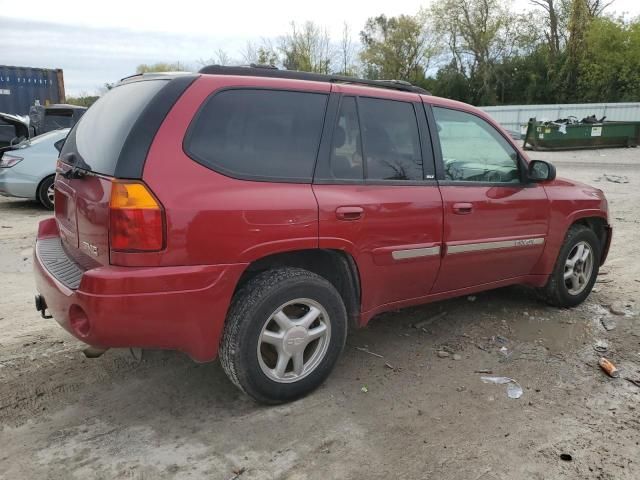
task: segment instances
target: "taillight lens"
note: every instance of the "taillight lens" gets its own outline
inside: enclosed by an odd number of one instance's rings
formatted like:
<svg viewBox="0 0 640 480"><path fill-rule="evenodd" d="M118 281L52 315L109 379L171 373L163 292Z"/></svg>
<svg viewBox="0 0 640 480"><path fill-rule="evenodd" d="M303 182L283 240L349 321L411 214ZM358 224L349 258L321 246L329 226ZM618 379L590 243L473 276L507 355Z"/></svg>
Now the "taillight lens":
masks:
<svg viewBox="0 0 640 480"><path fill-rule="evenodd" d="M110 249L120 251L141 252L160 251L164 246L164 213L160 203L143 183L114 180L112 184L110 203Z"/></svg>
<svg viewBox="0 0 640 480"><path fill-rule="evenodd" d="M0 160L0 168L8 168L12 167L24 159L21 157L7 153L4 153L4 154Z"/></svg>

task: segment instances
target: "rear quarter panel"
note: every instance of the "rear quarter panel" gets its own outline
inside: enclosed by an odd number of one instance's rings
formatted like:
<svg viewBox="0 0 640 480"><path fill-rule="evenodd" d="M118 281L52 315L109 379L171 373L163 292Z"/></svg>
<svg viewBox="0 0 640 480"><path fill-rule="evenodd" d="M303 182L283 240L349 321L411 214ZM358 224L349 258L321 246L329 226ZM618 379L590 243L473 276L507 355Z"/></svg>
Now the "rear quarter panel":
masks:
<svg viewBox="0 0 640 480"><path fill-rule="evenodd" d="M143 179L165 207L168 236L166 249L156 254L113 253L112 261L120 265L206 265L236 263L248 263L269 254L318 247L318 206L310 184L279 183L239 180L222 175L195 162L183 150L183 139L192 119L205 99L215 91L227 87L250 87L328 92L329 84L309 82L285 82L266 78L202 76L188 89L167 116L159 130L152 145L144 168Z"/></svg>

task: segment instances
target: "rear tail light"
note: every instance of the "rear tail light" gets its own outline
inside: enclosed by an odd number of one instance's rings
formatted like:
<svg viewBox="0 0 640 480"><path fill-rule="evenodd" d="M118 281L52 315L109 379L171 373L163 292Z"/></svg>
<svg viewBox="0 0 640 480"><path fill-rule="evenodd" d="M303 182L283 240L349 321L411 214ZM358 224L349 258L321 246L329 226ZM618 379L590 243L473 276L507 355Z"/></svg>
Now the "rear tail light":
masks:
<svg viewBox="0 0 640 480"><path fill-rule="evenodd" d="M160 251L164 246L164 212L160 203L143 183L115 180L112 183L110 203L110 249L119 251L140 252Z"/></svg>
<svg viewBox="0 0 640 480"><path fill-rule="evenodd" d="M0 160L0 168L8 168L12 167L24 159L21 157L7 153L4 153L4 154Z"/></svg>

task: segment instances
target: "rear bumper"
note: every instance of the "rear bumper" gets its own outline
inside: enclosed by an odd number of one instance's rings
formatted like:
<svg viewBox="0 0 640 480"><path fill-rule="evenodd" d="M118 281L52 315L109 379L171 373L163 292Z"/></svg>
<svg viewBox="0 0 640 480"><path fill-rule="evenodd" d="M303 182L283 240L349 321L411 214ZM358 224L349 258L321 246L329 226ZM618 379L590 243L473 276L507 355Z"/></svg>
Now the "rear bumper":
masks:
<svg viewBox="0 0 640 480"><path fill-rule="evenodd" d="M0 195L14 197L35 199L37 187L40 181L36 178L29 175L22 174L14 167L9 168L0 168Z"/></svg>
<svg viewBox="0 0 640 480"><path fill-rule="evenodd" d="M44 298L49 311L60 325L77 338L90 345L100 347L134 347L182 350L197 361L209 361L216 357L226 315L236 284L246 265L242 264L223 265L160 267L125 267L105 266L85 271L76 290L63 285L46 267L35 246L34 253L34 267L37 290ZM54 218L41 222L37 242L58 234Z"/></svg>

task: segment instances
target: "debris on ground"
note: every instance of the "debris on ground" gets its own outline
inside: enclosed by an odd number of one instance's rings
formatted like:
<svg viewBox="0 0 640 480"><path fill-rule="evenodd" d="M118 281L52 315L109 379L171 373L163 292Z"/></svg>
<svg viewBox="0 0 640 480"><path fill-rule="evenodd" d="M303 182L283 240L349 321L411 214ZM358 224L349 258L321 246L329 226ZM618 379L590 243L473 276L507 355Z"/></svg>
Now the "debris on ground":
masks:
<svg viewBox="0 0 640 480"><path fill-rule="evenodd" d="M368 354L374 356L378 358L384 358L383 355L378 354L370 351L366 348L362 347L355 347L356 349L357 350Z"/></svg>
<svg viewBox="0 0 640 480"><path fill-rule="evenodd" d="M636 386L640 388L640 379L634 379L627 377L625 377L623 378Z"/></svg>
<svg viewBox="0 0 640 480"><path fill-rule="evenodd" d="M572 461L572 457L571 455L566 453L563 453L559 455L561 460L569 462Z"/></svg>
<svg viewBox="0 0 640 480"><path fill-rule="evenodd" d="M626 312L625 311L624 305L620 302L614 302L610 305L608 305L609 310L612 314L620 316L624 316Z"/></svg>
<svg viewBox="0 0 640 480"><path fill-rule="evenodd" d="M368 393L368 387L365 385L364 384L361 388L361 391L364 393Z"/></svg>
<svg viewBox="0 0 640 480"><path fill-rule="evenodd" d="M605 180L613 183L624 184L629 183L629 180L627 176L617 175L607 174L603 174L603 175L596 179L595 181L600 181Z"/></svg>
<svg viewBox="0 0 640 480"><path fill-rule="evenodd" d="M593 347L595 351L600 353L604 353L608 350L609 346L607 341L605 340L600 340L602 339L598 340L594 343Z"/></svg>
<svg viewBox="0 0 640 480"><path fill-rule="evenodd" d="M421 329L432 323L433 321L438 320L442 318L447 315L447 311L443 311L426 319L413 324L413 327L417 329Z"/></svg>
<svg viewBox="0 0 640 480"><path fill-rule="evenodd" d="M477 297L472 295L467 297L467 300L471 302L475 302L477 298Z"/></svg>
<svg viewBox="0 0 640 480"><path fill-rule="evenodd" d="M613 363L605 357L601 357L598 363L602 370L608 375L613 378L618 378L620 375L619 371Z"/></svg>
<svg viewBox="0 0 640 480"><path fill-rule="evenodd" d="M615 321L615 320L612 319L608 317L601 317L600 321L603 327L606 331L610 331L615 329L617 325Z"/></svg>
<svg viewBox="0 0 640 480"><path fill-rule="evenodd" d="M240 478L246 471L246 469L245 467L241 467L241 468L233 470L233 476L228 479L230 480L236 480Z"/></svg>
<svg viewBox="0 0 640 480"><path fill-rule="evenodd" d="M479 370L475 370L474 373L479 374L489 374L489 375L493 373L494 372L490 369L481 369Z"/></svg>
<svg viewBox="0 0 640 480"><path fill-rule="evenodd" d="M437 352L437 356L440 358L448 358L450 356L449 352L443 351L445 350L441 350Z"/></svg>
<svg viewBox="0 0 640 480"><path fill-rule="evenodd" d="M485 383L500 384L500 385L505 384L507 385L507 394L509 398L516 399L520 398L523 394L523 390L521 386L513 379L508 377L494 377L484 376L479 378Z"/></svg>

